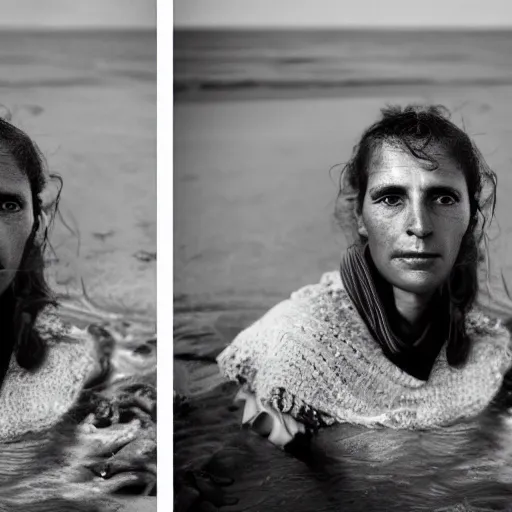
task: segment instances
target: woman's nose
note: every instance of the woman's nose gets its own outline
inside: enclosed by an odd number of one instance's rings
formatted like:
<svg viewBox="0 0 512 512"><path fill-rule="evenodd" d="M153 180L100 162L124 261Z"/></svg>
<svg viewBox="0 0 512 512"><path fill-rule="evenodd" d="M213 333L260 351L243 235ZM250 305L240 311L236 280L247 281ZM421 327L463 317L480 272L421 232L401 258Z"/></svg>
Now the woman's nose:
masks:
<svg viewBox="0 0 512 512"><path fill-rule="evenodd" d="M421 204L412 204L408 215L407 232L408 236L415 236L418 238L425 238L432 234L433 230L433 227L428 210L425 205Z"/></svg>

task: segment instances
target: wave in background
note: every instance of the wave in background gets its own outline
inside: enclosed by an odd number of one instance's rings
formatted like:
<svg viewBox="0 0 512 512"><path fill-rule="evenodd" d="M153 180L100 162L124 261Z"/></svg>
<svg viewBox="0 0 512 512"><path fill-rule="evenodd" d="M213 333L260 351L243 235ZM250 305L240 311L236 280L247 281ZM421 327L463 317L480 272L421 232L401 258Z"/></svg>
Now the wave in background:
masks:
<svg viewBox="0 0 512 512"><path fill-rule="evenodd" d="M0 88L60 87L101 86L109 84L119 85L136 82L154 83L156 79L156 33L152 31L51 31L44 32L31 31L0 31L0 68L2 72L0 79Z"/></svg>
<svg viewBox="0 0 512 512"><path fill-rule="evenodd" d="M465 85L500 85L512 83L512 31L451 31L435 32L330 30L326 31L252 31L176 30L174 40L174 88L177 99L187 94L214 91L252 91L262 89L286 91L317 89L335 89L364 86L427 85L460 86Z"/></svg>

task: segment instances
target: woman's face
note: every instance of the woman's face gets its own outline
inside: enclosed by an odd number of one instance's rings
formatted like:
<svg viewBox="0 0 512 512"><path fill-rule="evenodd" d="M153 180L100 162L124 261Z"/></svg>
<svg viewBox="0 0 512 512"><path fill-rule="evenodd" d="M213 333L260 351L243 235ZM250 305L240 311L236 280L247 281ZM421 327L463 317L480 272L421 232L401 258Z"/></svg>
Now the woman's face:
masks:
<svg viewBox="0 0 512 512"><path fill-rule="evenodd" d="M435 170L428 170L423 162L402 149L385 144L369 170L368 182L358 226L359 234L368 238L370 253L378 271L391 285L401 290L419 295L430 295L446 281L457 258L462 239L469 225L470 210L467 186L464 174L447 156L438 151L432 154L440 166Z"/></svg>
<svg viewBox="0 0 512 512"><path fill-rule="evenodd" d="M31 187L27 177L19 168L11 155L0 148L0 295L8 288L14 278L21 261L25 246L31 232L34 222Z"/></svg>

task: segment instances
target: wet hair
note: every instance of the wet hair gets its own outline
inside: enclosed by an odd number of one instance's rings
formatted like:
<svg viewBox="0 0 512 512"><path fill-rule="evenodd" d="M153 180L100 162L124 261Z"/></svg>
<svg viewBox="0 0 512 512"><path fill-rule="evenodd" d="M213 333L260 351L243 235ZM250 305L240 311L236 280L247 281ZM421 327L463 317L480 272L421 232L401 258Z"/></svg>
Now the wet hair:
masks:
<svg viewBox="0 0 512 512"><path fill-rule="evenodd" d="M46 280L44 254L49 245L48 236L49 228L48 224L41 239L36 238L43 209L50 214L49 225L53 222L58 206L62 184L61 178L57 175L47 173L42 154L36 145L27 134L4 119L0 118L0 149L12 156L21 172L27 177L31 187L34 222L31 233L26 243L19 267L12 282L0 299L1 312L0 316L5 337L2 344L11 348L19 365L26 369L36 369L43 361L46 354L46 346L34 326L40 312L48 305L56 305L56 301ZM57 194L50 207L42 204L41 193L50 180L56 180L59 185Z"/></svg>
<svg viewBox="0 0 512 512"><path fill-rule="evenodd" d="M458 256L444 288L448 295L452 319L452 330L447 348L447 359L451 366L462 366L468 358L470 342L465 330L465 316L475 301L478 291L478 263L488 257L486 233L486 227L495 214L497 175L489 168L481 154L467 134L450 120L448 110L441 106L410 105L404 108L394 106L383 109L381 118L367 129L353 150L352 158L343 168L340 178L340 188L336 203L335 216L340 226L359 242L364 242L363 238L356 234L357 227L356 215L361 213L368 180L368 170L378 157L384 143L407 151L431 170L437 169L439 164L435 156L440 150L455 163L465 176L468 189L470 212L470 222L462 241Z"/></svg>

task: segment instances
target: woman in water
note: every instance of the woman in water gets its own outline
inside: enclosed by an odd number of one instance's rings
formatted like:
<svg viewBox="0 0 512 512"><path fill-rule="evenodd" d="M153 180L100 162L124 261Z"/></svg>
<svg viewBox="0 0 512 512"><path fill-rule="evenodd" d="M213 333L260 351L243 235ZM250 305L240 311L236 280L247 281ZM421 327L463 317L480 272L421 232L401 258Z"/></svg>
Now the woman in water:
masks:
<svg viewBox="0 0 512 512"><path fill-rule="evenodd" d="M380 119L365 131L344 171L337 206L338 218L357 238L343 256L340 271L325 274L319 283L301 288L241 333L217 358L222 374L242 385L237 398L244 401L243 422L282 448L300 433L310 434L319 428L341 423L397 429L426 429L449 425L482 412L498 393L512 361L510 333L497 321L487 317L474 306L478 291L478 265L485 256L485 229L494 212L496 178L468 136L445 116L440 107L385 108Z"/></svg>
<svg viewBox="0 0 512 512"><path fill-rule="evenodd" d="M60 192L52 199L50 182L59 178L46 174L38 149L26 134L5 120L0 119L0 318L2 328L2 341L0 348L0 509L13 510L50 510L109 510L107 502L99 508L92 496L98 497L117 487L108 479L116 460L110 462L111 467L100 474L93 471L104 453L111 456L134 439L134 425L125 418L125 425L103 422L105 427L117 428L117 436L108 428L101 429L96 417L94 403L80 402L86 387L102 381L106 382L107 356L88 331L66 326L60 320L56 300L48 286L45 277L44 253L47 245L49 224L57 209ZM90 413L86 422L80 425L85 410ZM122 462L131 470L129 461ZM114 509L119 510L121 506L116 502ZM132 473L131 483L137 482ZM139 510L145 510L141 502Z"/></svg>

